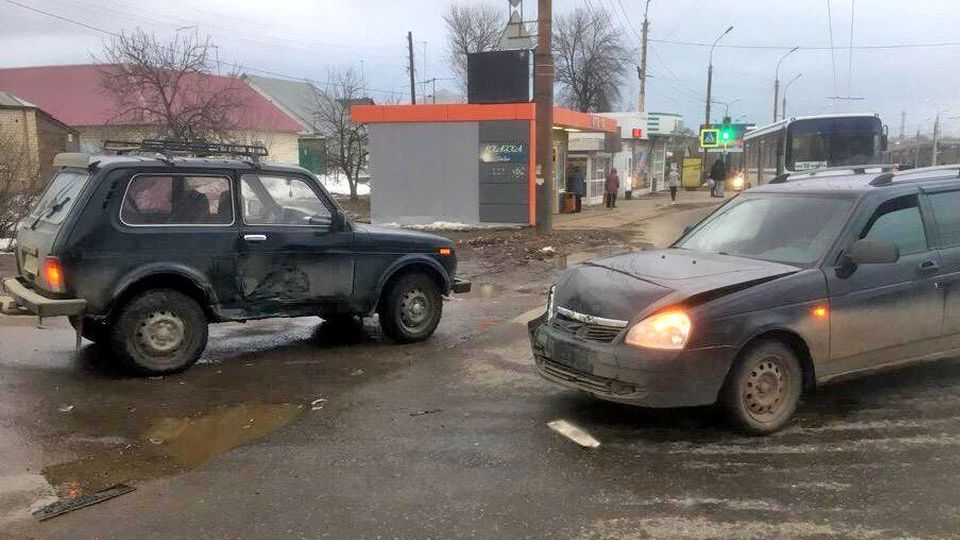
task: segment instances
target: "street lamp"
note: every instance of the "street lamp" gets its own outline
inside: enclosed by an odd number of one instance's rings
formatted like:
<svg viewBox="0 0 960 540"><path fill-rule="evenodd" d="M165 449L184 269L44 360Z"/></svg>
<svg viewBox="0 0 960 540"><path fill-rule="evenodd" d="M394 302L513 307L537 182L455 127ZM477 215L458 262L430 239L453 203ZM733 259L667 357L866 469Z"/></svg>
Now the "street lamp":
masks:
<svg viewBox="0 0 960 540"><path fill-rule="evenodd" d="M710 118L711 92L712 90L712 71L713 73L712 59L714 50L720 40L726 35L732 31L734 27L731 25L723 32L718 36L711 47L709 57L707 86L705 114L705 124L710 124Z"/></svg>
<svg viewBox="0 0 960 540"><path fill-rule="evenodd" d="M742 100L742 98L736 98L730 101L714 100L713 103L720 105L724 105L725 110L724 113L724 118L729 117L729 110L731 105Z"/></svg>
<svg viewBox="0 0 960 540"><path fill-rule="evenodd" d="M785 84L784 89L782 100L781 115L781 120L785 119L786 113L786 100L787 92L791 84L802 76L802 72L793 77L788 83Z"/></svg>
<svg viewBox="0 0 960 540"><path fill-rule="evenodd" d="M792 49L783 55L780 59L777 64L775 75L774 109L773 112L773 121L776 122L777 120L778 107L779 91L779 70L784 60L790 55L798 50L799 46Z"/></svg>

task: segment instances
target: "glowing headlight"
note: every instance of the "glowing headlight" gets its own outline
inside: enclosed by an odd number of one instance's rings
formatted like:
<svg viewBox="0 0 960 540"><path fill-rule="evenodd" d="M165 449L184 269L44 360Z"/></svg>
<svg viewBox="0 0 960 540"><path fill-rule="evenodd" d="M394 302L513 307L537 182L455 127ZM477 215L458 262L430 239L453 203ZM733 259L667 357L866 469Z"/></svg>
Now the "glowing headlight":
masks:
<svg viewBox="0 0 960 540"><path fill-rule="evenodd" d="M732 184L734 189L738 190L743 189L744 185L744 176L742 175L738 175L733 179Z"/></svg>
<svg viewBox="0 0 960 540"><path fill-rule="evenodd" d="M670 311L653 315L634 325L629 331L625 339L626 343L634 346L653 349L659 349L678 350L684 348L688 340L691 330L691 322L689 317L681 311Z"/></svg>

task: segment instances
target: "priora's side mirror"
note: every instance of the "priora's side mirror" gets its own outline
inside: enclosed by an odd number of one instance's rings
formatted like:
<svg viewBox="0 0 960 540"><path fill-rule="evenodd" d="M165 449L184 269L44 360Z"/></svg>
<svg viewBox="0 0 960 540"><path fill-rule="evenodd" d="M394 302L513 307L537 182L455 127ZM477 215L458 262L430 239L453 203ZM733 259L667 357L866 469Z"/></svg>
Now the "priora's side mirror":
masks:
<svg viewBox="0 0 960 540"><path fill-rule="evenodd" d="M886 264L898 262L900 254L898 246L891 242L872 240L858 240L852 244L846 256L850 262L857 265L866 264Z"/></svg>

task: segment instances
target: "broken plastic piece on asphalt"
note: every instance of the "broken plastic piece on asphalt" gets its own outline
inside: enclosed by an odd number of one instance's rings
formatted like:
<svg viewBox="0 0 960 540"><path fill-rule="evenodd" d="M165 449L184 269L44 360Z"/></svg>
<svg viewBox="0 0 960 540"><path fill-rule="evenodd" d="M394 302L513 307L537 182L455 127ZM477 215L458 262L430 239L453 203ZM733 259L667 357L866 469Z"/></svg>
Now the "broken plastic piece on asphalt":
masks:
<svg viewBox="0 0 960 540"><path fill-rule="evenodd" d="M55 502L36 511L32 515L39 521L43 521L82 508L96 504L104 501L133 491L136 488L123 484L117 484L113 486L91 494L81 495L68 499L62 499Z"/></svg>
<svg viewBox="0 0 960 540"><path fill-rule="evenodd" d="M149 442L155 445L159 445L164 443L163 439L151 438L150 437Z"/></svg>
<svg viewBox="0 0 960 540"><path fill-rule="evenodd" d="M549 428L578 444L584 447L591 448L596 448L600 446L600 442L584 430L576 426L565 420L555 420L547 423Z"/></svg>
<svg viewBox="0 0 960 540"><path fill-rule="evenodd" d="M422 416L424 415L437 413L442 412L442 409L432 409L428 410L424 410L413 412L409 414L412 417Z"/></svg>
<svg viewBox="0 0 960 540"><path fill-rule="evenodd" d="M320 410L323 408L323 404L328 400L325 398L320 398L313 400L311 403L311 410L316 411Z"/></svg>
<svg viewBox="0 0 960 540"><path fill-rule="evenodd" d="M58 408L59 411L65 413L72 411L74 409L74 405L66 405Z"/></svg>
<svg viewBox="0 0 960 540"><path fill-rule="evenodd" d="M541 254L548 255L552 255L556 253L556 249L552 246L545 246L539 250Z"/></svg>
<svg viewBox="0 0 960 540"><path fill-rule="evenodd" d="M365 372L361 369L357 369L350 373L351 376L358 376L363 374Z"/></svg>

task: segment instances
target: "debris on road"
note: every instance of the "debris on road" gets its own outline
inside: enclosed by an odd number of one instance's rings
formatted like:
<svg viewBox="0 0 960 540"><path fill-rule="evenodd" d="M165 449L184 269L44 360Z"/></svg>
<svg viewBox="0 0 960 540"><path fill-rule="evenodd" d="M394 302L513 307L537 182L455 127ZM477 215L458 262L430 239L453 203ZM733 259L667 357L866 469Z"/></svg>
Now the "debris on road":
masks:
<svg viewBox="0 0 960 540"><path fill-rule="evenodd" d="M547 423L547 426L552 430L562 435L583 447L592 448L599 448L600 442L584 430L565 420L555 420Z"/></svg>
<svg viewBox="0 0 960 540"><path fill-rule="evenodd" d="M117 484L97 492L66 499L61 499L36 511L32 515L39 521L44 521L78 509L90 506L133 491L136 488L123 484Z"/></svg>
<svg viewBox="0 0 960 540"><path fill-rule="evenodd" d="M363 369L357 369L350 373L350 376L358 376L363 375L364 371Z"/></svg>
<svg viewBox="0 0 960 540"><path fill-rule="evenodd" d="M412 412L409 415L412 417L416 417L431 414L442 412L442 409L430 409L428 410L423 410Z"/></svg>
<svg viewBox="0 0 960 540"><path fill-rule="evenodd" d="M319 398L311 401L311 411L317 411L322 410L324 404L328 400L325 398Z"/></svg>
<svg viewBox="0 0 960 540"><path fill-rule="evenodd" d="M539 254L546 256L552 256L556 254L556 249L552 246L545 246L539 250Z"/></svg>
<svg viewBox="0 0 960 540"><path fill-rule="evenodd" d="M66 413L70 412L74 409L74 405L66 405L58 408L59 412Z"/></svg>
<svg viewBox="0 0 960 540"><path fill-rule="evenodd" d="M156 445L160 445L164 443L164 440L156 438L149 438L148 441L152 444Z"/></svg>

